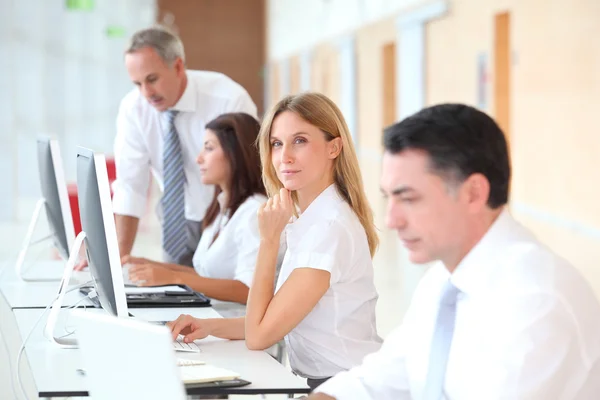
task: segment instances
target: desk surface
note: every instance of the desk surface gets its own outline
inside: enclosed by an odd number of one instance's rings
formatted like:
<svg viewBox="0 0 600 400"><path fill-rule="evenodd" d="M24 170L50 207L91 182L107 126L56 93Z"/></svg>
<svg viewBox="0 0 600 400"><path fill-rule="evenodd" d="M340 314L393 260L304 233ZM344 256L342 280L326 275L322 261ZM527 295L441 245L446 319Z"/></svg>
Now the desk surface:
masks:
<svg viewBox="0 0 600 400"><path fill-rule="evenodd" d="M4 296L8 305L11 309L24 308L46 308L57 295L60 282L25 282L16 276L14 268L10 267L0 278L0 295ZM56 261L42 262L32 266L26 270L25 276L43 278L60 276L63 263ZM226 302L213 299L211 303L214 309L224 317L237 317L245 315L245 306L237 303ZM92 307L93 303L77 290L65 294L63 307L69 307L77 304L81 307ZM88 271L74 273L71 278L70 287L79 284L89 282L91 277Z"/></svg>
<svg viewBox="0 0 600 400"><path fill-rule="evenodd" d="M53 280L55 284L59 283L63 274L65 262L61 260L43 260L23 265L22 273L25 279L36 279ZM5 270L3 270L0 279L1 282L22 282L20 278L17 275L14 265L7 265Z"/></svg>
<svg viewBox="0 0 600 400"><path fill-rule="evenodd" d="M20 308L46 308L57 295L60 281L50 282L26 282L17 277L13 267L9 267L0 277L0 295L4 296L8 305L11 309ZM61 277L64 262L59 261L39 262L26 269L25 276L39 278ZM211 305L224 317L237 317L245 315L245 306L237 303L226 302L212 299ZM93 306L92 302L77 290L65 294L63 307L69 307L77 304L81 306ZM75 272L71 278L70 287L79 284L88 282L92 279L88 270L83 272Z"/></svg>
<svg viewBox="0 0 600 400"><path fill-rule="evenodd" d="M21 280L15 273L14 268L10 267L3 274L0 278L0 290L4 296L10 308L45 308L51 303L58 293L64 262L60 261L49 261L37 263L26 269L24 274L26 278L58 278L58 280L49 282L29 282ZM66 307L76 304L91 306L92 304L89 299L83 300L85 297L76 290L65 295L63 306ZM91 278L89 272L78 272L73 274L70 283L71 287L75 285L88 282Z"/></svg>
<svg viewBox="0 0 600 400"><path fill-rule="evenodd" d="M236 394L305 393L309 391L303 379L294 375L265 352L248 350L243 341L229 341L210 337L197 342L203 351L199 354L179 353L177 357L198 358L211 364L239 372L242 378L251 381L251 385L239 388L219 389L219 393ZM26 354L40 397L87 396L85 377L79 375L76 370L83 367L78 349L60 349L49 342L43 335L45 315L35 328L26 345ZM172 309L135 309L130 311L135 317L149 321L174 319L183 312L197 317L206 318L221 317L213 308L174 308ZM43 312L43 309L14 309L13 312L22 338L26 337ZM70 318L70 310L63 310L60 315L55 335L61 335L61 329L65 332L76 330L76 318ZM97 309L88 309L88 312L105 312Z"/></svg>

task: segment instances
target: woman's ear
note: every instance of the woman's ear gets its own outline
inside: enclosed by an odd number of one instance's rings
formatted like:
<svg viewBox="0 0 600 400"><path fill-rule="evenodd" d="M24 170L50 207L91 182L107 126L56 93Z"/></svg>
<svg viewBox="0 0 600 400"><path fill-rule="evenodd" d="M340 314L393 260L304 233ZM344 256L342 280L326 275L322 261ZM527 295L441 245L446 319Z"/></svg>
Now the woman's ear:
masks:
<svg viewBox="0 0 600 400"><path fill-rule="evenodd" d="M337 137L328 142L328 153L329 159L334 159L338 157L342 149L342 141L341 137Z"/></svg>

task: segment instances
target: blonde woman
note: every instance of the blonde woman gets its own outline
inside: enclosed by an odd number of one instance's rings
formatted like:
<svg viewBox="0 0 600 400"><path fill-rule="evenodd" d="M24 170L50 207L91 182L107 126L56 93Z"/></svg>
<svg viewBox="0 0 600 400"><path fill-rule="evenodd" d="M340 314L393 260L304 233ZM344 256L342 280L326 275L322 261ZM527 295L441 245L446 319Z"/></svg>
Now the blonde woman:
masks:
<svg viewBox="0 0 600 400"><path fill-rule="evenodd" d="M297 374L307 378L308 385L313 388L337 373L360 364L364 356L379 349L381 340L376 331L375 307L378 296L373 283L372 257L379 243L371 211L367 202L356 155L347 126L338 107L324 95L316 93L304 93L284 98L265 116L258 139L264 183L270 198L258 211L260 243L254 276L249 294L246 317L237 319L217 319L199 320L185 314L168 324L175 336L182 334L188 342L209 335L231 339L245 339L249 349L265 349L285 338L292 368ZM274 277L281 233L286 235L287 248L277 283Z"/></svg>

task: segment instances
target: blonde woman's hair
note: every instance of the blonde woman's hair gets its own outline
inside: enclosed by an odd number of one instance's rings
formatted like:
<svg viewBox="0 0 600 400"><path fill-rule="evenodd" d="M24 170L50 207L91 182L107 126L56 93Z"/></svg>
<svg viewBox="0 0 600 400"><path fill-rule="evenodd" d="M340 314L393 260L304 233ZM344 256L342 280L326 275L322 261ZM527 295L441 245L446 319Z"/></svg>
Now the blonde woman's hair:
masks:
<svg viewBox="0 0 600 400"><path fill-rule="evenodd" d="M264 117L258 138L263 180L269 196L276 194L283 186L277 176L271 160L271 150L270 137L273 120L284 111L291 111L322 131L327 141L340 137L342 142L342 148L340 153L334 161L334 180L337 191L350 206L357 216L366 233L370 250L371 256L375 254L379 241L374 222L373 214L367 200L356 153L348 127L341 112L334 102L322 94L313 92L306 92L300 94L288 96L279 101ZM294 193L294 201L297 202L297 198Z"/></svg>

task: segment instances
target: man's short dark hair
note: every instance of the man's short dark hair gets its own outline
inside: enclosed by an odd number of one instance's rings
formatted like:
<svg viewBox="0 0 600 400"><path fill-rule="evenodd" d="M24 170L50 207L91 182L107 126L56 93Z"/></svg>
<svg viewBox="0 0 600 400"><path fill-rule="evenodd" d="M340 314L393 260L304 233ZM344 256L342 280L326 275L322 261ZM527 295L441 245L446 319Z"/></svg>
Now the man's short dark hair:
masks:
<svg viewBox="0 0 600 400"><path fill-rule="evenodd" d="M432 171L451 183L461 183L474 173L480 173L486 177L490 184L489 207L498 208L508 202L511 170L506 139L501 129L491 117L473 107L461 104L441 104L426 108L389 127L384 130L384 148L388 153L397 154L410 149L423 151L429 154Z"/></svg>

